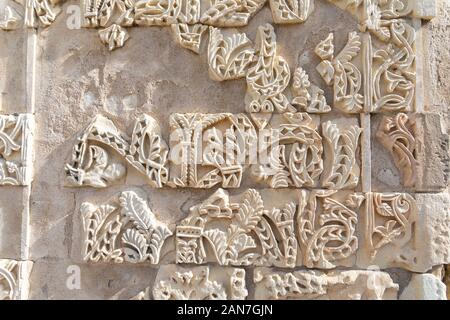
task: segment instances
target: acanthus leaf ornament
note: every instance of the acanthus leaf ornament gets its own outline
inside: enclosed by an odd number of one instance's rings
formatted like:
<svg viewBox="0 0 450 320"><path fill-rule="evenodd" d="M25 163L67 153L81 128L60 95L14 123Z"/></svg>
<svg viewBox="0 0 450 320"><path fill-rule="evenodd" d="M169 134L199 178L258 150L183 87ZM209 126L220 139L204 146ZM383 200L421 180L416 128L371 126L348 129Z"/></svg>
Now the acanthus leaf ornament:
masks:
<svg viewBox="0 0 450 320"><path fill-rule="evenodd" d="M235 33L229 37L225 36L221 33L220 29L216 28L210 27L210 34L208 50L208 57L209 73L212 80L220 81L234 79L245 77L254 55L254 50L250 41L244 33Z"/></svg>
<svg viewBox="0 0 450 320"><path fill-rule="evenodd" d="M83 202L80 209L81 213L84 239L82 253L84 262L112 262L119 263L126 262L137 263L148 262L152 264L159 264L162 248L167 238L172 235L172 231L163 223L159 221L148 206L145 198L135 191L124 191L111 198L107 203L97 206L88 202Z"/></svg>
<svg viewBox="0 0 450 320"><path fill-rule="evenodd" d="M189 263L202 264L211 259L224 266L231 265L241 266L256 265L261 265L285 267L295 267L297 252L297 243L294 230L294 216L296 207L295 203L287 203L284 208L265 209L260 193L253 189L248 189L243 195L240 203L233 201L225 190L220 189L201 204L191 208L191 214L177 226L176 239L177 263ZM214 221L227 220L227 222L224 229L214 227ZM212 249L213 256L207 256L207 247Z"/></svg>
<svg viewBox="0 0 450 320"><path fill-rule="evenodd" d="M329 121L322 123L322 134L324 139L325 159L329 159L324 162L324 170L322 174L322 186L331 189L342 189L355 188L359 182L360 168L357 162L357 152L359 144L359 139L362 129L356 125L351 126L345 130L340 130L337 125Z"/></svg>

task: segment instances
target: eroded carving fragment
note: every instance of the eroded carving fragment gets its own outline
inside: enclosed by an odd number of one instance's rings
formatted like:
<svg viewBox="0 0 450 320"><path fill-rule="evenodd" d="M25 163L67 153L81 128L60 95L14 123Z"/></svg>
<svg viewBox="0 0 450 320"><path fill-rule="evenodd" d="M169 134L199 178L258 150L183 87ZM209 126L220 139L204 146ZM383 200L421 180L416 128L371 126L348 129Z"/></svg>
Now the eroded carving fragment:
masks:
<svg viewBox="0 0 450 320"><path fill-rule="evenodd" d="M106 45L110 51L124 46L125 42L129 39L129 35L127 31L120 26L116 24L114 24L109 27L105 29L99 31L99 35L102 43Z"/></svg>
<svg viewBox="0 0 450 320"><path fill-rule="evenodd" d="M101 115L97 116L78 138L72 152L71 160L65 167L67 186L90 186L100 188L105 187L123 177L126 171L124 164L114 159L118 157L122 158L148 178L149 183L152 187L161 188L168 180L169 174L167 164L168 148L161 136L159 126L153 118L144 114L136 120L131 139L116 128L112 121ZM115 158L110 150L116 151Z"/></svg>
<svg viewBox="0 0 450 320"><path fill-rule="evenodd" d="M274 271L264 268L259 268L255 270L254 279L256 286L255 298L259 300L268 299L274 300L295 299L301 300L305 299L330 300L396 300L398 294L399 286L393 282L388 273L377 271L362 271L358 270L346 271L335 271L326 273L318 271L302 271L286 272Z"/></svg>
<svg viewBox="0 0 450 320"><path fill-rule="evenodd" d="M211 267L207 266L195 267L189 269L174 265L167 265L161 267L158 273L153 290L153 296L155 300L244 300L248 294L245 283L245 269Z"/></svg>
<svg viewBox="0 0 450 320"><path fill-rule="evenodd" d="M181 46L194 52L198 54L199 52L203 33L207 30L208 27L200 24L191 25L185 24L172 24L171 27L174 34L176 40Z"/></svg>
<svg viewBox="0 0 450 320"><path fill-rule="evenodd" d="M327 103L324 93L324 91L317 86L312 84L309 80L309 76L303 68L299 67L295 70L292 87L292 92L294 96L292 103L293 105L298 107L301 111L305 111L309 113L326 113L330 111L331 107Z"/></svg>

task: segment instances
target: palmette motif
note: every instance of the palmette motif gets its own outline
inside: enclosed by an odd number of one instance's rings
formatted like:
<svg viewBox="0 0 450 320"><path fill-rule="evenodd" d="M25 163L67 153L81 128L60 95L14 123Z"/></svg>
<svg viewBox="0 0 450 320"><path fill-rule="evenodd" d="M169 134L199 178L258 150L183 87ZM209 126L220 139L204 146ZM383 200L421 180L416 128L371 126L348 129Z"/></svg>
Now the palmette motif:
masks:
<svg viewBox="0 0 450 320"><path fill-rule="evenodd" d="M159 271L153 289L153 296L155 300L244 300L248 294L245 284L245 269L230 268L228 269L222 268L205 266L195 267L187 269L176 265L168 265L162 267ZM213 276L214 280L212 279L210 270L214 271Z"/></svg>
<svg viewBox="0 0 450 320"><path fill-rule="evenodd" d="M32 150L34 123L34 117L30 114L16 114L14 115L0 115L0 185L30 185L32 178L32 159L33 157Z"/></svg>
<svg viewBox="0 0 450 320"><path fill-rule="evenodd" d="M327 188L336 190L341 189L355 188L358 184L360 173L360 169L357 160L357 151L359 143L359 137L362 131L356 124L345 130L341 130L334 124L330 121L322 123L322 134L324 139L325 159L324 170L322 174L322 186Z"/></svg>
<svg viewBox="0 0 450 320"><path fill-rule="evenodd" d="M66 180L68 186L90 186L98 188L105 187L124 176L127 169L123 163L112 161L109 149L113 150L123 159L147 177L150 185L159 188L167 182L169 174L167 166L168 147L160 134L160 127L153 118L145 114L137 118L131 139L117 129L113 123L105 117L100 115L96 117L77 140L72 152L71 161L65 166Z"/></svg>
<svg viewBox="0 0 450 320"><path fill-rule="evenodd" d="M133 191L125 191L113 197L106 203L99 206L86 202L82 204L80 209L81 213L83 233L83 240L82 257L85 262L113 262L117 263L128 262L135 263L148 262L152 264L158 264L161 257L161 251L166 239L172 235L172 231L163 223L157 219L147 204L145 198Z"/></svg>
<svg viewBox="0 0 450 320"><path fill-rule="evenodd" d="M284 121L270 130L270 142L264 145L259 151L259 162L263 160L262 154L267 154L265 164L257 165L253 172L254 175L260 179L268 181L271 188L296 187L314 187L323 169L322 153L323 151L321 136L318 134L316 126L309 115L305 113L284 113L282 116ZM264 143L260 141L260 147Z"/></svg>
<svg viewBox="0 0 450 320"><path fill-rule="evenodd" d="M208 56L209 74L212 79L218 81L236 79L245 77L254 55L254 49L252 48L252 44L245 34L241 33L242 34L235 33L229 37L224 37L219 29L210 27L210 36L208 50Z"/></svg>
<svg viewBox="0 0 450 320"><path fill-rule="evenodd" d="M334 58L334 52L333 35L331 32L328 37L317 45L315 52L323 61L317 66L317 70L328 85L333 85L334 95L334 106L340 110L347 113L360 113L363 109L363 96L360 92L362 84L362 78L361 73L358 68L352 61L357 56L361 48L360 36L355 31L349 34L348 42L341 52Z"/></svg>
<svg viewBox="0 0 450 320"><path fill-rule="evenodd" d="M282 208L265 209L261 195L254 189L247 190L243 195L240 203L231 201L227 191L220 189L201 204L191 208L189 216L178 224L176 231L176 254L177 263L189 263L202 264L211 259L221 265L234 265L238 266L257 265L263 265L285 267L295 267L297 252L297 242L294 231L294 216L296 208L296 203L288 203ZM210 247L214 253L214 257L207 257L206 246ZM218 221L225 221L223 228L214 228Z"/></svg>
<svg viewBox="0 0 450 320"><path fill-rule="evenodd" d="M376 135L378 139L382 144L391 154L394 160L396 166L400 172L403 178L403 185L406 187L414 187L417 174L417 161L414 154L416 146L415 138L413 134L415 122L410 119L405 113L400 113L393 117L388 117L386 116L382 119Z"/></svg>

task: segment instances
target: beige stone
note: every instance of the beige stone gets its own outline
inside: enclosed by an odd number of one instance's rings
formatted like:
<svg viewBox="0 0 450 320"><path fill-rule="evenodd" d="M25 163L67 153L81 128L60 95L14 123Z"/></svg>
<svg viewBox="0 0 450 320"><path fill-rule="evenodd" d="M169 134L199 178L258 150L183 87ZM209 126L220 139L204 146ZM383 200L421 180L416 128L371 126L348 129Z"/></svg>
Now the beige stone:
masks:
<svg viewBox="0 0 450 320"><path fill-rule="evenodd" d="M446 293L446 288L445 284L441 282L438 278L431 274L414 274L411 279L407 287L405 288L400 296L400 300L447 300Z"/></svg>
<svg viewBox="0 0 450 320"><path fill-rule="evenodd" d="M286 300L304 300L308 299L327 300L396 300L399 287L391 278L388 273L377 271L363 271L359 270L326 272L314 271L301 271L283 272L262 268L256 268L254 275L254 282L256 283L255 294L255 299Z"/></svg>

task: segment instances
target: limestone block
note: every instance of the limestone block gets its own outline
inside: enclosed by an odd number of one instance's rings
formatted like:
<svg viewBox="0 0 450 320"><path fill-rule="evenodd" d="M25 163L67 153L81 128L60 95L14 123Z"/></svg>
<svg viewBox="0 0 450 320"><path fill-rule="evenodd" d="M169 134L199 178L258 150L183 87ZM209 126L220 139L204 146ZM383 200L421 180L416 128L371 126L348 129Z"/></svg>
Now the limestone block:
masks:
<svg viewBox="0 0 450 320"><path fill-rule="evenodd" d="M398 284L395 284L388 273L379 271L364 271L360 270L340 271L325 272L315 271L294 271L288 272L276 271L265 268L258 268L254 270L255 293L255 299L286 300L304 300L308 299L323 300L396 300L399 288Z"/></svg>
<svg viewBox="0 0 450 320"><path fill-rule="evenodd" d="M400 300L447 300L446 293L446 285L435 276L431 274L413 274L413 275L407 287L405 288L400 296Z"/></svg>
<svg viewBox="0 0 450 320"><path fill-rule="evenodd" d="M450 159L450 149L449 142L448 127L443 116L433 113L417 114L416 127L416 140L417 148L416 152L417 166L417 180L415 188L416 192L437 192L442 191L449 185Z"/></svg>
<svg viewBox="0 0 450 320"><path fill-rule="evenodd" d="M203 266L188 268L181 267L177 265L164 265L159 269L152 292L154 300L244 300L248 294L246 287L245 274L245 270L237 268L227 268Z"/></svg>
<svg viewBox="0 0 450 320"><path fill-rule="evenodd" d="M0 259L0 300L24 300L28 299L29 289L29 279L30 275L33 265L33 261L21 261L6 259Z"/></svg>
<svg viewBox="0 0 450 320"><path fill-rule="evenodd" d="M0 43L3 43L0 47L0 114L22 113L27 112L26 105L26 99L27 95L26 82L27 38L27 31L21 28L5 32L1 30L2 26L2 22L0 22ZM9 7L12 12L20 9L16 2L11 1L6 7L2 7L5 2L0 3L0 17L2 17L5 9ZM3 21L5 27L12 28L11 22Z"/></svg>
<svg viewBox="0 0 450 320"><path fill-rule="evenodd" d="M411 195L399 193L370 193L366 201L366 214L362 217L359 234L362 238L358 258L357 266L364 268L371 266L376 266L382 269L392 267L397 267L416 272L425 272L434 266L448 263L449 259L450 241L449 227L450 223L450 213L449 209L450 197L449 193L431 194L417 194Z"/></svg>
<svg viewBox="0 0 450 320"><path fill-rule="evenodd" d="M22 188L6 186L0 186L0 257L18 260L22 259L22 251L27 246L23 238L22 240L22 231L25 226L26 220L23 219L26 216L28 208L27 199L27 191Z"/></svg>

